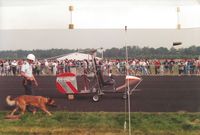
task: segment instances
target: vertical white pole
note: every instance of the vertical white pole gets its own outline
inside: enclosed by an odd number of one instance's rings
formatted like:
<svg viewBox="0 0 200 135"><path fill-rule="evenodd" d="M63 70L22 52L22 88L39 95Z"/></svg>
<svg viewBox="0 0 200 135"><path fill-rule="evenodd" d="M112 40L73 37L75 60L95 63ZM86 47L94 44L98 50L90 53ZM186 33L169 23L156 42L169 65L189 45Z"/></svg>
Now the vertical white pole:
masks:
<svg viewBox="0 0 200 135"><path fill-rule="evenodd" d="M128 85L127 86L128 103L128 112L129 126L129 135L131 135L131 115L130 111L131 113L130 108L130 103L131 105L130 98L130 92L129 79L126 80ZM126 53L126 73L127 77L129 75L128 68L129 70L128 56L127 40L127 26L125 26L125 39Z"/></svg>
<svg viewBox="0 0 200 135"><path fill-rule="evenodd" d="M70 13L70 22L68 28L70 29L74 29L74 25L72 20L73 18L72 17L72 13L74 9L74 5L73 7L72 2L70 2L70 4L68 8L70 9L68 9Z"/></svg>
<svg viewBox="0 0 200 135"><path fill-rule="evenodd" d="M125 94L124 92L125 96L125 117L124 126L124 130L126 133L127 125L127 92L125 88ZM126 51L126 62L125 67L126 69L127 61L127 52L126 39L127 37L126 36L127 32L126 34L127 30L127 26L125 26L125 30L124 39L124 43ZM126 80L125 78L125 82L126 84ZM126 74L127 74L127 73L126 72Z"/></svg>
<svg viewBox="0 0 200 135"><path fill-rule="evenodd" d="M178 5L177 10L177 29L180 30L181 29L180 18L180 7Z"/></svg>

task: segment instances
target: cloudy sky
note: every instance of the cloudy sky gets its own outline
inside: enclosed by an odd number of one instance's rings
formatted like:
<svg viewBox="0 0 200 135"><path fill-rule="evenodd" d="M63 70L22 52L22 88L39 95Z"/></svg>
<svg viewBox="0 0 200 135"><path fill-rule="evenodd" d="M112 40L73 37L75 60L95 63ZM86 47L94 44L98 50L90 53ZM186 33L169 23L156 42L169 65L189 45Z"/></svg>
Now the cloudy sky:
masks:
<svg viewBox="0 0 200 135"><path fill-rule="evenodd" d="M126 24L130 30L129 31L127 39L130 45L153 46L158 47L164 45L171 47L169 43L175 40L184 40L186 45L199 44L200 26L200 4L199 0L100 0L23 0L0 0L0 50L15 49L37 49L60 48L88 48L99 46L103 46L104 48L117 47L122 47L124 40L124 33L123 29ZM73 5L75 9L72 14L72 20L76 28L73 32L67 29L70 19L70 14L68 10L68 5ZM176 27L177 23L177 18L176 7L179 6L181 10L180 15L180 21L182 28L187 29L177 33ZM193 35L189 39L187 35ZM171 35L175 35L172 38ZM187 36L187 42L185 39Z"/></svg>

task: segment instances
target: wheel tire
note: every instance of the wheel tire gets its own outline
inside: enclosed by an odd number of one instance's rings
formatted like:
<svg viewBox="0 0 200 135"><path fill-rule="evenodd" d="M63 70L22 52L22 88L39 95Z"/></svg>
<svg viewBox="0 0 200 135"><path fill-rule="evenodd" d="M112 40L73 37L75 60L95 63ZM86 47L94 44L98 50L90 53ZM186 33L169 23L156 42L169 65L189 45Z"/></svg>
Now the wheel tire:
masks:
<svg viewBox="0 0 200 135"><path fill-rule="evenodd" d="M98 95L94 95L93 97L93 101L98 102L99 100L99 96Z"/></svg>

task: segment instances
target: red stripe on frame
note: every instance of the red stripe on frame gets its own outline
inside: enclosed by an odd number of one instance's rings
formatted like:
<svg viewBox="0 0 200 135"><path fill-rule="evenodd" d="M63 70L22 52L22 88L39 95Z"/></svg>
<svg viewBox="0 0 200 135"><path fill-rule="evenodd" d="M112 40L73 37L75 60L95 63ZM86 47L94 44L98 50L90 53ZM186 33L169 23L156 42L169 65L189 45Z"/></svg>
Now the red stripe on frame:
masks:
<svg viewBox="0 0 200 135"><path fill-rule="evenodd" d="M66 94L68 92L57 82L56 81L56 86L59 92L63 93L61 94Z"/></svg>
<svg viewBox="0 0 200 135"><path fill-rule="evenodd" d="M56 76L58 77L75 77L75 74L69 72L65 72L67 73L63 73Z"/></svg>
<svg viewBox="0 0 200 135"><path fill-rule="evenodd" d="M78 93L78 91L73 85L71 82L66 82L66 83L69 87L74 93Z"/></svg>

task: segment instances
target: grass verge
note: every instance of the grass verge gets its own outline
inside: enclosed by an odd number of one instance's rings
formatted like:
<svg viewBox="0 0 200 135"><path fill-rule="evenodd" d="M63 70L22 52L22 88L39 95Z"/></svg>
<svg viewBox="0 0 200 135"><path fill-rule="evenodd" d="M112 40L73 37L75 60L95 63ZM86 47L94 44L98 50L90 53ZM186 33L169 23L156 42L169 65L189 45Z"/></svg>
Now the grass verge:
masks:
<svg viewBox="0 0 200 135"><path fill-rule="evenodd" d="M79 112L54 112L53 116L50 117L41 112L40 112L35 115L28 113L21 117L21 119L16 121L10 120L5 120L4 118L7 112L0 112L0 135L24 135L28 134L41 135L98 135L126 135L128 131L124 131L124 125L125 117L124 113L114 113L100 112L92 113L94 112L89 113ZM132 135L200 135L200 113L189 113L181 112L179 113L131 113Z"/></svg>

